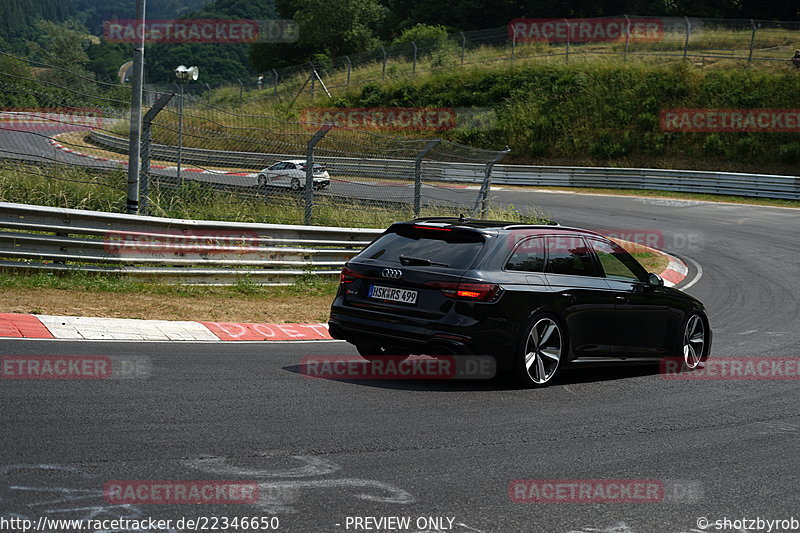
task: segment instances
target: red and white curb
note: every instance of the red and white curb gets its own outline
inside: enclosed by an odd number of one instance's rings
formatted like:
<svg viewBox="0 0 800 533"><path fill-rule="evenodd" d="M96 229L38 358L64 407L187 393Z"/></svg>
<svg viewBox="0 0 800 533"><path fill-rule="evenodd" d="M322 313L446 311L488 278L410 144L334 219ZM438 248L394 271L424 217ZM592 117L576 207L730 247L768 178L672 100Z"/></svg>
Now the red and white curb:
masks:
<svg viewBox="0 0 800 533"><path fill-rule="evenodd" d="M669 263L667 267L660 275L664 280L665 285L671 287L676 285L683 281L688 276L688 266L681 260L673 256L667 254L669 258Z"/></svg>
<svg viewBox="0 0 800 533"><path fill-rule="evenodd" d="M37 315L10 313L0 313L0 337L46 339L164 341L257 341L332 340L327 329L327 325L322 323L306 324L241 323L151 320Z"/></svg>
<svg viewBox="0 0 800 533"><path fill-rule="evenodd" d="M58 135L50 139L48 141L53 147L66 153L76 156L99 161L116 163L123 166L128 166L127 160L122 160L106 158L92 155L77 151L67 147L57 141ZM227 175L249 177L257 177L258 173L235 172L212 170L188 167L190 168L182 168L182 171L216 175ZM167 170L177 170L177 166L155 165L151 165L150 169Z"/></svg>

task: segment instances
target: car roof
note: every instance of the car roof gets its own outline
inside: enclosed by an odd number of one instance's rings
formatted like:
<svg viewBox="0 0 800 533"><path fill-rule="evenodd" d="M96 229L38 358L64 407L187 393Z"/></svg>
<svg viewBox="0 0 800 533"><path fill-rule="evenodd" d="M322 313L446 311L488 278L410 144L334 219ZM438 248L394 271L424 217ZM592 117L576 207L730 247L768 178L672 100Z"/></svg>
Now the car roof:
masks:
<svg viewBox="0 0 800 533"><path fill-rule="evenodd" d="M557 223L545 224L522 224L518 222L465 218L457 217L421 217L405 223L421 226L429 225L437 227L468 228L475 230L482 230L517 231L524 230L532 234L577 233L596 236L605 237L599 233L591 230L566 226L562 226Z"/></svg>

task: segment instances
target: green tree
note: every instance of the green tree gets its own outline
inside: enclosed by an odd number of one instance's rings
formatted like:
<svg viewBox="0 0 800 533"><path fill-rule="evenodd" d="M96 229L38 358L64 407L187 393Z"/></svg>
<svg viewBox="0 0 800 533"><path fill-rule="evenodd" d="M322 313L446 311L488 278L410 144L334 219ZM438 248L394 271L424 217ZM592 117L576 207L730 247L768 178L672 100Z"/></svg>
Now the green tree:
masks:
<svg viewBox="0 0 800 533"><path fill-rule="evenodd" d="M448 31L444 26L438 25L428 25L419 23L414 26L403 31L401 35L393 40L393 44L400 44L412 42L442 43L448 40Z"/></svg>
<svg viewBox="0 0 800 533"><path fill-rule="evenodd" d="M39 35L37 40L29 44L31 57L49 65L66 69L80 71L89 61L87 50L91 43L86 29L75 20L59 23L40 19L35 25Z"/></svg>
<svg viewBox="0 0 800 533"><path fill-rule="evenodd" d="M66 89L76 95L94 95L97 91L97 86L94 80L94 74L87 70L89 59L87 51L93 39L82 25L74 20L58 23L44 20L40 20L35 24L39 37L36 41L29 43L30 58L49 66L36 76L46 83L54 89L59 88Z"/></svg>
<svg viewBox="0 0 800 533"><path fill-rule="evenodd" d="M301 63L310 59L317 54L323 54L329 58L366 51L379 45L377 32L387 13L387 9L377 0L277 0L276 5L282 17L295 20L299 25L299 39L297 43L283 44L257 43L250 46L249 57L252 66L258 71L266 71L272 68Z"/></svg>

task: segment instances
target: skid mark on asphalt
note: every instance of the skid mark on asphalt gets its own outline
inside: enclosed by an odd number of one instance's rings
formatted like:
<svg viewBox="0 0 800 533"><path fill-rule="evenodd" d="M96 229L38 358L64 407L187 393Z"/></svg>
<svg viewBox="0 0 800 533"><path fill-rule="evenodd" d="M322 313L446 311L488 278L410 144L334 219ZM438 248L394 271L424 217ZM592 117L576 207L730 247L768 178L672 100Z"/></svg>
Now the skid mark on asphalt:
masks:
<svg viewBox="0 0 800 533"><path fill-rule="evenodd" d="M256 469L251 467L244 468L230 464L226 458L212 458L183 461L183 464L191 468L223 477L244 477L257 483L259 488L259 501L255 505L267 513L297 513L296 506L300 499L301 493L306 490L335 490L341 494L341 489L354 489L353 496L358 499L374 502L396 504L408 504L414 502L414 497L407 492L392 485L378 481L355 478L317 479L305 479L327 475L340 470L340 466L331 461L308 455L285 455L267 452L260 456L277 463L277 467ZM279 463L288 459L300 465L287 468ZM275 478L291 478L287 480L279 480Z"/></svg>
<svg viewBox="0 0 800 533"><path fill-rule="evenodd" d="M5 480L0 489L1 516L5 518L19 518L35 522L39 517L66 518L79 520L128 519L132 520L144 518L144 511L134 504L110 504L105 501L101 479L96 475L77 467L47 464L18 464L0 468L0 477ZM228 459L216 457L181 461L193 470L228 477L245 478L256 482L259 487L259 501L254 505L269 514L298 512L296 506L305 490L325 490L371 502L395 504L409 504L415 501L411 494L392 485L374 480L344 477L338 478L318 478L340 471L341 467L332 461L314 456L265 453L259 457L271 460L276 465L259 468L238 466L229 463ZM49 480L44 486L41 479ZM171 529L164 533L177 533Z"/></svg>
<svg viewBox="0 0 800 533"><path fill-rule="evenodd" d="M108 504L104 500L101 480L95 475L83 469L69 466L48 464L19 464L0 467L0 477L7 479L8 485L0 485L0 502L3 506L2 517L29 520L35 525L39 517L45 516L55 519L67 518L81 520L127 519L132 520L144 518L144 512L137 506L130 504ZM42 486L40 481L35 481L28 478L29 474L39 474L48 479L55 477L65 478L59 483L66 486L57 486L59 482L52 483L48 486ZM7 510L10 505L26 512L11 512ZM173 529L165 529L163 533L179 533ZM81 488L89 482L94 488ZM130 530L130 533L146 533L148 532Z"/></svg>

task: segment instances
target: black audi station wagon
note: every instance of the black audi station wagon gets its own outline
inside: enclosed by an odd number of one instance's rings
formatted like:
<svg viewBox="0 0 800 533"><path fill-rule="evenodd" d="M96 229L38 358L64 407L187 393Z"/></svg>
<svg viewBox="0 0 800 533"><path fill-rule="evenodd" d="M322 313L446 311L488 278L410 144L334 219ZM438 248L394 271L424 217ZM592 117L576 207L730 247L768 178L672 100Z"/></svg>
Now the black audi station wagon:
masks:
<svg viewBox="0 0 800 533"><path fill-rule="evenodd" d="M655 362L666 357L679 357L684 369L693 370L709 356L712 334L702 302L678 290L667 287L657 274L649 273L625 250L602 235L585 230L554 225L525 225L507 222L450 218L422 218L394 224L343 267L339 289L332 305L329 326L331 337L353 343L364 358L475 354L494 356L500 369L511 369L526 386L545 386L564 366L605 363Z"/></svg>

